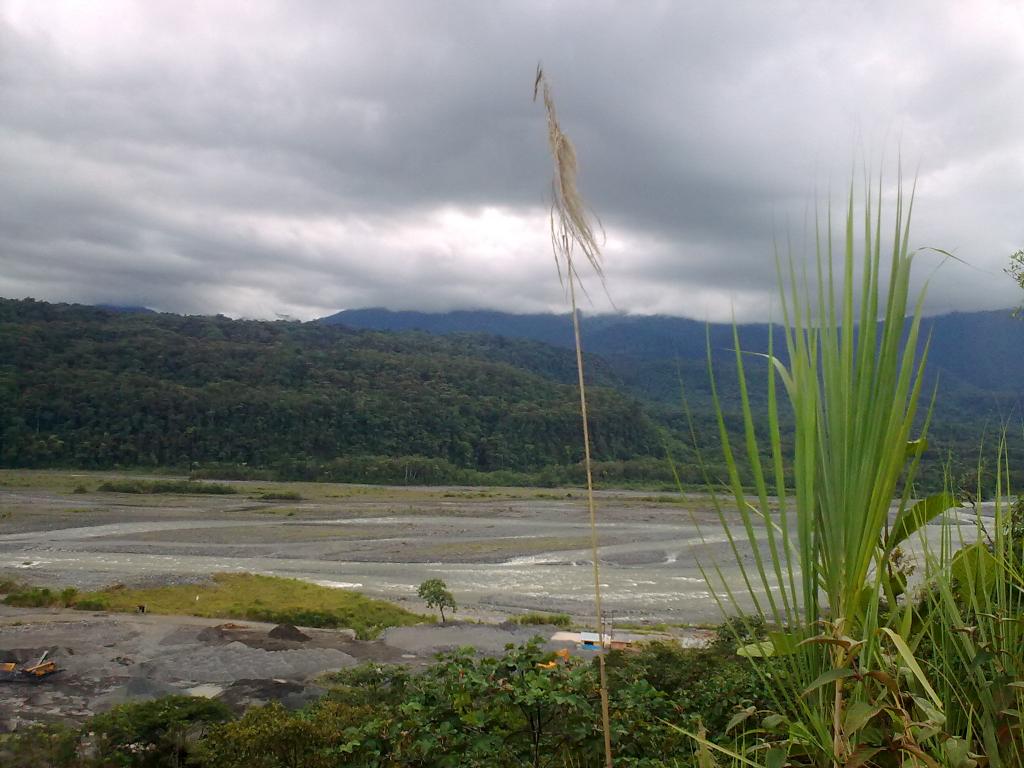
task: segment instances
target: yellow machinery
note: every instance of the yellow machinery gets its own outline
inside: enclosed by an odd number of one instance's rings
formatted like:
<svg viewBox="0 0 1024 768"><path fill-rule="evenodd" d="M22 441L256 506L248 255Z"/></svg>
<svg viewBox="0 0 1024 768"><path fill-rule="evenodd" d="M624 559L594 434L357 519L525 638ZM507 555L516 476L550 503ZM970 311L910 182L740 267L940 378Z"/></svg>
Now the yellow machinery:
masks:
<svg viewBox="0 0 1024 768"><path fill-rule="evenodd" d="M45 652L35 664L18 668L17 662L6 662L0 663L0 681L15 682L37 682L61 670L53 660L47 660L48 652Z"/></svg>

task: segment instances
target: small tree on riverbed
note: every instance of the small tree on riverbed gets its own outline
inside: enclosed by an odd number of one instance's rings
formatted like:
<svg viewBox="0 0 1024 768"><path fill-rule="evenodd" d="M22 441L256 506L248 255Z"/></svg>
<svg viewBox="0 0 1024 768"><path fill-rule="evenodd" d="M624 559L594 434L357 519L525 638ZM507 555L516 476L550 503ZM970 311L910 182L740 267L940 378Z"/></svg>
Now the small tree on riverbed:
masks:
<svg viewBox="0 0 1024 768"><path fill-rule="evenodd" d="M450 608L453 613L458 609L453 596L442 579L428 579L419 586L417 595L425 601L428 608L437 608L440 612L443 624L445 621L445 608Z"/></svg>

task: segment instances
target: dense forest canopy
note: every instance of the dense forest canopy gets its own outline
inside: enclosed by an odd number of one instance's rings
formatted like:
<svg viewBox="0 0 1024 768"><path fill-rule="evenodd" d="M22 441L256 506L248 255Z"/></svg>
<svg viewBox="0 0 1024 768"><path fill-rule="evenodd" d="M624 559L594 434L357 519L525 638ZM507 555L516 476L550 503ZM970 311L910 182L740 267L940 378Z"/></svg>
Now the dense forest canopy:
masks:
<svg viewBox="0 0 1024 768"><path fill-rule="evenodd" d="M473 333L473 312L454 316L354 314L350 317L407 327L413 323L441 333L372 330L325 323L244 321L26 301L0 300L0 465L11 467L172 467L217 473L272 469L279 477L392 482L474 482L491 472L503 481L563 482L578 482L581 452L573 354L557 338L559 322L570 332L567 318L507 316L512 335L535 335L554 343ZM718 474L717 440L706 363L691 320L589 319L585 346L600 353L588 356L594 447L602 479L609 482L672 481L665 455L672 455L684 482ZM1012 447L1020 443L1017 383L1013 372L1023 359L1011 354L1022 341L1014 320L981 313L933 321L931 364L939 383L926 478L939 483L948 460L954 474L966 474L976 465L982 441L1009 423ZM710 339L728 428L739 429L735 364L721 326L700 331ZM973 357L986 344L999 359L967 376L954 350ZM764 362L752 357L749 363L755 406L763 400ZM741 336L742 343L755 348L767 338L766 326L751 326ZM700 467L682 402L685 394L705 465ZM498 313L479 313L485 330L500 327ZM674 331L679 331L675 355L665 354Z"/></svg>
<svg viewBox="0 0 1024 768"><path fill-rule="evenodd" d="M269 466L287 462L357 456L422 456L481 471L528 470L580 461L578 400L570 381L573 361L569 353L532 342L495 339L440 339L421 334L360 331L291 322L236 321L225 318L113 312L98 308L3 300L0 305L0 461L7 466L193 466L209 463ZM592 400L594 447L598 459L611 460L663 455L663 440L653 420L636 400L602 384L613 380L597 363Z"/></svg>

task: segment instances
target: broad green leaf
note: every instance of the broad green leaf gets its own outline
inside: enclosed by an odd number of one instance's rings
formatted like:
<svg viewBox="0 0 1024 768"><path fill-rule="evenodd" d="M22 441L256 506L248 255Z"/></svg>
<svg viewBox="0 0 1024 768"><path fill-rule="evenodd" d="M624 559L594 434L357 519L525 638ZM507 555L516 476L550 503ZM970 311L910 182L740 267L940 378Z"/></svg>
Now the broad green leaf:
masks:
<svg viewBox="0 0 1024 768"><path fill-rule="evenodd" d="M889 637L904 662L911 671L934 704L941 710L942 706L941 699L931 686L919 664L903 638L887 626L880 630Z"/></svg>
<svg viewBox="0 0 1024 768"><path fill-rule="evenodd" d="M929 701L917 696L912 696L913 700L920 709L929 723L941 726L945 724L946 720L945 714L939 709L934 708Z"/></svg>
<svg viewBox="0 0 1024 768"><path fill-rule="evenodd" d="M971 755L968 742L964 739L951 737L944 742L943 746L943 750L946 761L952 768L976 768L978 762Z"/></svg>
<svg viewBox="0 0 1024 768"><path fill-rule="evenodd" d="M717 762L714 758L709 748L710 743L703 736L697 743L697 762L699 768L717 768Z"/></svg>
<svg viewBox="0 0 1024 768"><path fill-rule="evenodd" d="M848 737L861 729L882 710L865 701L855 701L846 708L843 724L843 732Z"/></svg>
<svg viewBox="0 0 1024 768"><path fill-rule="evenodd" d="M809 685L802 693L804 696L823 686L833 682L855 676L857 672L850 668L838 668L824 672Z"/></svg>
<svg viewBox="0 0 1024 768"><path fill-rule="evenodd" d="M773 747L766 752L765 757L765 768L784 768L788 755L788 751L780 747Z"/></svg>
<svg viewBox="0 0 1024 768"><path fill-rule="evenodd" d="M738 656L746 658L767 658L775 655L775 647L771 639L757 642L744 645L737 648L735 653Z"/></svg>
<svg viewBox="0 0 1024 768"><path fill-rule="evenodd" d="M968 591L978 595L990 593L995 586L998 573L999 563L989 550L980 542L960 550L953 558L950 568L950 576L959 583L961 594Z"/></svg>
<svg viewBox="0 0 1024 768"><path fill-rule="evenodd" d="M955 497L951 493L944 492L932 495L920 500L902 512L893 523L883 547L884 551L888 554L915 532L939 515L957 505Z"/></svg>
<svg viewBox="0 0 1024 768"><path fill-rule="evenodd" d="M772 631L768 633L768 638L772 643L776 656L780 656L791 655L797 651L799 643L796 637L792 634L776 631Z"/></svg>
<svg viewBox="0 0 1024 768"><path fill-rule="evenodd" d="M906 458L912 458L920 452L927 450L928 444L927 438L922 437L915 440L906 442L905 453Z"/></svg>
<svg viewBox="0 0 1024 768"><path fill-rule="evenodd" d="M728 723L725 729L727 733L733 730L737 726L744 722L755 714L756 710L752 705L735 714Z"/></svg>

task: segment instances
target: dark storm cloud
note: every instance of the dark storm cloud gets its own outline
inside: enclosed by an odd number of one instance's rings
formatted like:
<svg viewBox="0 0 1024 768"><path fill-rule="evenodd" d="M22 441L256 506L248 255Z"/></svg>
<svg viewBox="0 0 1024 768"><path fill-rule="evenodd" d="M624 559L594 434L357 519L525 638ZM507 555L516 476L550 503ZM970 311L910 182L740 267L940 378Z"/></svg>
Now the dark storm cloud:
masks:
<svg viewBox="0 0 1024 768"><path fill-rule="evenodd" d="M717 317L765 315L774 286L773 235L801 237L809 210L831 190L839 199L857 157L878 168L883 151L921 169L915 235L925 244L954 248L978 269L942 268L931 289L932 310L1010 305L1019 298L1000 271L1008 253L1024 244L1018 201L1024 197L1024 107L1024 19L1011 5L730 4L500 3L239 3L101 2L82 4L0 1L0 295L146 304L168 310L272 317L278 312L307 318L345 307L551 309L563 304L547 248L545 197L550 172L542 113L529 99L535 62L542 58L553 83L562 121L579 148L582 187L606 226L609 284L619 308Z"/></svg>

